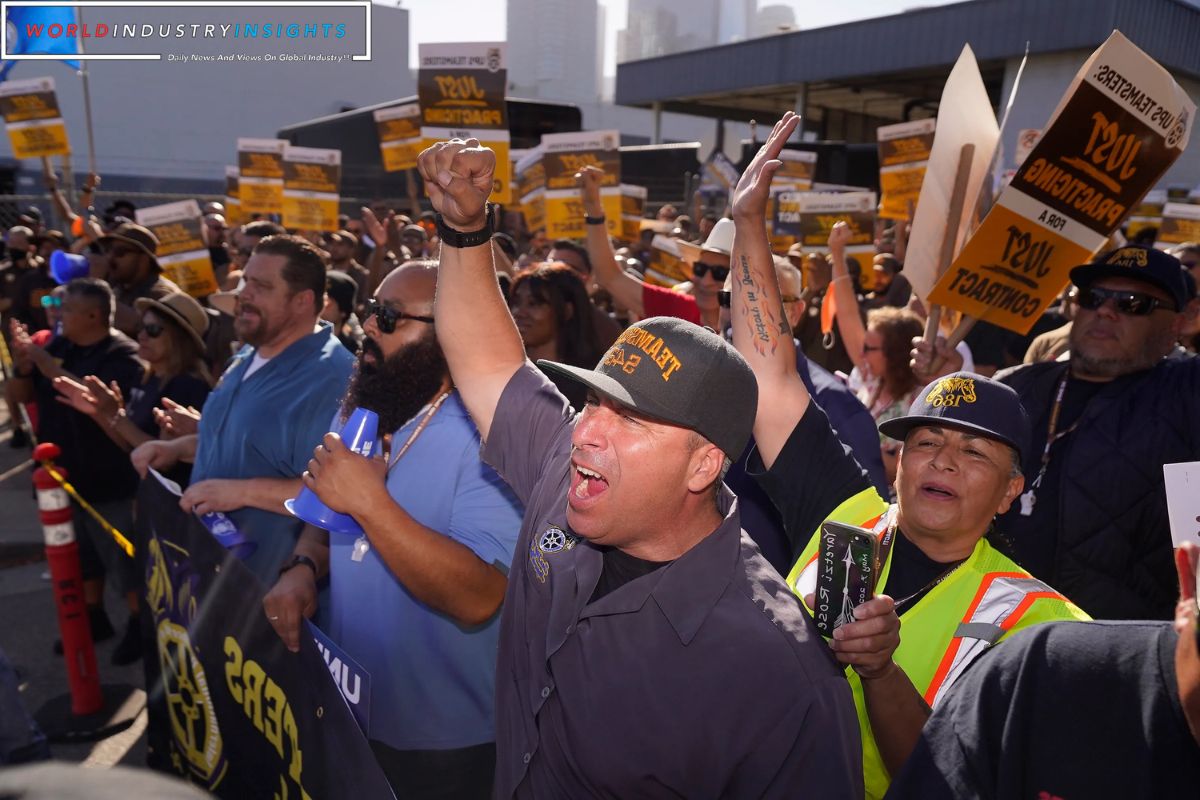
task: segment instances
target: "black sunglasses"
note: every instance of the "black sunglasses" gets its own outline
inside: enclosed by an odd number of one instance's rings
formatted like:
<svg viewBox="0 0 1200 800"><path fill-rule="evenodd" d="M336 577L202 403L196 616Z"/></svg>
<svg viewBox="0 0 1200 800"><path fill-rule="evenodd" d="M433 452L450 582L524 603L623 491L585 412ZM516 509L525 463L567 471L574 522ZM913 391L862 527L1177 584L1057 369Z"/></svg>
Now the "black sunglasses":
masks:
<svg viewBox="0 0 1200 800"><path fill-rule="evenodd" d="M714 281L723 282L728 276L731 269L727 266L719 266L707 264L700 262L694 262L692 269L693 275L698 278L702 278L706 272L710 272Z"/></svg>
<svg viewBox="0 0 1200 800"><path fill-rule="evenodd" d="M165 331L164 325L160 323L152 323L144 323L140 331L145 333L149 338L156 339L160 337Z"/></svg>
<svg viewBox="0 0 1200 800"><path fill-rule="evenodd" d="M1081 307L1088 310L1098 310L1109 300L1113 300L1117 311L1123 315L1136 316L1148 315L1158 308L1176 311L1173 304L1144 293L1135 291L1106 289L1092 286L1081 289L1076 300Z"/></svg>
<svg viewBox="0 0 1200 800"><path fill-rule="evenodd" d="M412 315L371 300L367 305L365 313L367 317L374 316L381 333L390 334L394 332L399 320L412 320L429 324L434 324L434 318L430 316Z"/></svg>

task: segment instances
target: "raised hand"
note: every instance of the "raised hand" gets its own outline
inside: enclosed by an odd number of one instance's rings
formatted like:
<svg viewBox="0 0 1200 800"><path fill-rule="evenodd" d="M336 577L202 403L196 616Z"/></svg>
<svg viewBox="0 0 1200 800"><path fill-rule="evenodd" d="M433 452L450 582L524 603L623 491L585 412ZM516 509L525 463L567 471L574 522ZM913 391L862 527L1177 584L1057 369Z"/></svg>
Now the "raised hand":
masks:
<svg viewBox="0 0 1200 800"><path fill-rule="evenodd" d="M363 206L361 209L361 219L366 235L375 243L377 247L382 247L386 246L386 231L384 225L369 207ZM394 216L390 212L389 217Z"/></svg>
<svg viewBox="0 0 1200 800"><path fill-rule="evenodd" d="M602 169L594 165L587 165L574 175L580 190L580 194L585 213L589 216L603 216L603 209L600 191L601 183L605 174Z"/></svg>
<svg viewBox="0 0 1200 800"><path fill-rule="evenodd" d="M458 139L437 143L423 151L418 158L418 169L424 181L434 210L441 214L446 224L457 230L470 231L481 229L485 223L487 201L492 189L496 164L494 152L490 148L481 147L476 139L472 138L465 141Z"/></svg>
<svg viewBox="0 0 1200 800"><path fill-rule="evenodd" d="M845 248L851 240L853 235L853 231L845 221L839 221L834 224L830 231L828 239L828 243L831 253L836 254L844 254Z"/></svg>
<svg viewBox="0 0 1200 800"><path fill-rule="evenodd" d="M788 139L796 129L801 118L789 110L776 124L765 142L740 178L733 194L732 211L734 219L757 219L764 218L772 177L782 164L778 157Z"/></svg>

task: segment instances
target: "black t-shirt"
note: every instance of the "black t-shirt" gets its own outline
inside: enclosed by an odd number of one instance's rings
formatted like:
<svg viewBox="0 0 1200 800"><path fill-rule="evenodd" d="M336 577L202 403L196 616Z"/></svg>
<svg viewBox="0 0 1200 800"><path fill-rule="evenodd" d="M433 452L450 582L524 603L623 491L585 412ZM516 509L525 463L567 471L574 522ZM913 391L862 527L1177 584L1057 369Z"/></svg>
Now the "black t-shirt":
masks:
<svg viewBox="0 0 1200 800"><path fill-rule="evenodd" d="M58 394L51 382L35 370L33 377L38 407L38 441L56 443L63 452L57 462L68 471L68 478L86 501L102 502L133 496L138 480L127 453L109 437L101 427L106 421L94 420L57 401ZM144 370L142 363L136 358L137 346L130 338L113 330L108 337L93 345L80 347L61 335L50 342L46 350L67 371L81 380L88 375L95 375L106 384L116 381L124 397L128 399L132 387L140 383Z"/></svg>
<svg viewBox="0 0 1200 800"><path fill-rule="evenodd" d="M837 439L823 411L815 403L811 403L770 469L765 472L757 450L750 455L747 472L755 477L779 510L792 551L791 562L795 563L822 522L845 500L871 486L868 478L847 447ZM893 549L887 583L887 594L898 602L924 590L955 565L933 561L898 531ZM897 610L901 614L915 605L919 597L914 597Z"/></svg>
<svg viewBox="0 0 1200 800"><path fill-rule="evenodd" d="M915 751L895 778L886 797L893 800L959 798L1082 800L1086 798L1195 798L1200 792L1200 748L1188 727L1180 703L1174 657L1177 638L1169 622L1064 622L1034 626L993 647L973 664L925 725Z"/></svg>
<svg viewBox="0 0 1200 800"><path fill-rule="evenodd" d="M1059 525L1059 497L1061 485L1062 450L1070 446L1073 433L1068 433L1052 445L1047 470L1039 486L1033 490L1033 483L1039 472L1055 398L1053 394L1035 407L1027 407L1032 427L1032 441L1023 466L1026 482L1025 491L1034 490L1035 499L1032 514L1026 517L1020 513L1025 500L1019 497L999 523L1011 544L1013 559L1034 576L1052 585L1058 581L1055 572L1057 537ZM1090 400L1109 384L1070 378L1065 389L1062 406L1056 428L1056 434L1067 431L1081 419ZM1056 382L1051 391L1058 392Z"/></svg>
<svg viewBox="0 0 1200 800"><path fill-rule="evenodd" d="M887 581L887 593L897 604L897 613L901 615L916 605L922 597L942 578L955 568L961 561L946 563L938 562L929 558L901 532L895 537L891 558L891 566Z"/></svg>
<svg viewBox="0 0 1200 800"><path fill-rule="evenodd" d="M181 405L201 409L211 389L205 380L196 375L182 374L174 377L162 386L159 376L151 376L144 382L131 389L126 411L128 419L145 433L158 438L159 430L153 415L154 409L159 406L164 397Z"/></svg>
<svg viewBox="0 0 1200 800"><path fill-rule="evenodd" d="M671 563L670 561L656 562L637 558L610 546L602 549L602 571L595 589L589 601L594 602L625 584L637 578L651 573Z"/></svg>

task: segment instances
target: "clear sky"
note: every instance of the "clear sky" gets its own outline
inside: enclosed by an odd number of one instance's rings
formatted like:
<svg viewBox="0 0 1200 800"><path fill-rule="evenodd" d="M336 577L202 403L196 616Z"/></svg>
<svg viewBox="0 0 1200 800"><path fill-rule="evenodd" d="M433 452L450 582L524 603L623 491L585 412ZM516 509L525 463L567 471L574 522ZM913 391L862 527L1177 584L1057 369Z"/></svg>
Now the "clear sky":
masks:
<svg viewBox="0 0 1200 800"><path fill-rule="evenodd" d="M410 62L413 67L417 67L417 46L419 42L458 41L500 41L506 39L506 3L501 0L399 0L399 5L410 10ZM850 21L894 14L914 7L944 5L955 0L844 0L838 3L827 0L760 0L759 5L791 5L795 11L798 26L803 29L818 28ZM605 75L615 73L615 33L625 27L626 0L600 0L600 5L606 8L606 34ZM558 0L564 3L586 2L589 0ZM395 1L382 0L381 5L396 5Z"/></svg>

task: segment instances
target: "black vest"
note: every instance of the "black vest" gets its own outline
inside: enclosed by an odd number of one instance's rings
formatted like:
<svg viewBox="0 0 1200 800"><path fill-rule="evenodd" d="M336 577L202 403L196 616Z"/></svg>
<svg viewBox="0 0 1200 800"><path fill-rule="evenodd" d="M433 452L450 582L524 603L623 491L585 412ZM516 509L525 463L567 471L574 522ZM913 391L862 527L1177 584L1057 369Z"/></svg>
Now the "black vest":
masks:
<svg viewBox="0 0 1200 800"><path fill-rule="evenodd" d="M1053 574L1041 577L1096 618L1127 619L1172 619L1178 594L1163 476L1163 464L1200 460L1200 358L1172 355L1150 370L1114 381L1091 399L1075 432L1053 447L1052 458L1061 460L1056 552ZM996 375L997 379L1014 388L1033 418L1051 404L1067 363L1051 362L1020 366ZM1027 485L1039 471L1041 451L1027 455L1024 466ZM1004 516L996 527L1004 531Z"/></svg>

